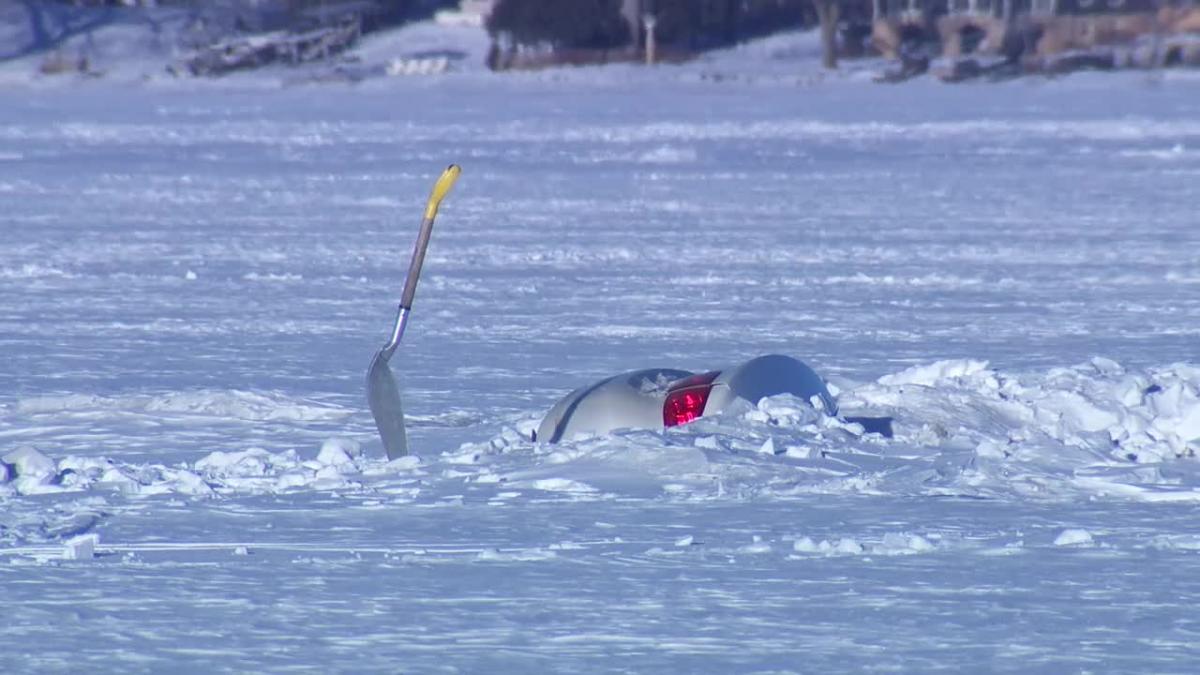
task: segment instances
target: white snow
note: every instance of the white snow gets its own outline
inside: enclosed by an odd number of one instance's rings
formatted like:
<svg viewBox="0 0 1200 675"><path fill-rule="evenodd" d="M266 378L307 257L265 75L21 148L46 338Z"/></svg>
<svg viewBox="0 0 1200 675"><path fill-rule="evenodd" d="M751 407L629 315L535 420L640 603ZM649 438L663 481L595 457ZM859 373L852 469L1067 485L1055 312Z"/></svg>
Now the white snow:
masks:
<svg viewBox="0 0 1200 675"><path fill-rule="evenodd" d="M41 78L28 58L0 65L0 230L0 561L13 640L39 649L10 651L13 672L77 669L277 671L302 663L321 670L577 671L730 672L813 670L1172 671L1196 660L1194 555L1200 547L1200 369L1195 352L1200 322L1200 233L1194 221L1200 138L1197 79L1128 72L950 88L924 79L889 88L863 82L871 63L820 75L812 35L779 36L676 67L614 67L493 75L483 72L478 29L421 25L367 42L360 51L369 64L450 47L468 53L440 75L294 87L307 72L263 71L216 82L140 80L155 53L114 50L99 80ZM702 371L773 351L799 357L830 379L844 415L892 416L896 437L887 440L784 395L668 430L629 430L552 445L530 440L542 414L565 392L621 371L661 365ZM395 358L414 456L385 460L363 397L365 368L391 321L429 181L449 161L463 164L463 178L442 207L405 343Z"/></svg>
<svg viewBox="0 0 1200 675"><path fill-rule="evenodd" d="M4 466L3 477L5 482L11 480L13 489L20 494L37 494L56 491L54 483L59 474L55 462L32 446L22 446L0 457L0 463Z"/></svg>
<svg viewBox="0 0 1200 675"><path fill-rule="evenodd" d="M898 373L885 375L877 380L881 385L896 386L908 384L927 386L934 386L945 381L966 378L985 371L988 365L986 361L964 360L946 360L924 365L914 366Z"/></svg>
<svg viewBox="0 0 1200 675"><path fill-rule="evenodd" d="M1094 544L1094 539L1090 532L1083 529L1066 529L1059 534L1053 542L1055 546L1089 546Z"/></svg>
<svg viewBox="0 0 1200 675"><path fill-rule="evenodd" d="M76 561L93 559L95 555L95 549L99 542L99 537L95 534L87 534L71 538L65 542L62 559Z"/></svg>

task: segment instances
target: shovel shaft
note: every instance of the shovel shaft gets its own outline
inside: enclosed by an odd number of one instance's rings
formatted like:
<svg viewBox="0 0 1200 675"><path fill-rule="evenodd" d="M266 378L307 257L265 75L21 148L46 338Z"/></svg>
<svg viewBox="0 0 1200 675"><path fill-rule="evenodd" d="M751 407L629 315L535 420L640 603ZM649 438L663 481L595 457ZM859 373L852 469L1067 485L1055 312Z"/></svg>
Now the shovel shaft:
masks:
<svg viewBox="0 0 1200 675"><path fill-rule="evenodd" d="M462 170L456 165L450 165L442 174L434 185L429 198L414 249L404 288L400 305L402 310L411 310L419 278L429 243L433 225L441 202L448 193Z"/></svg>
<svg viewBox="0 0 1200 675"><path fill-rule="evenodd" d="M417 284L421 271L432 231L433 219L425 217L421 224L417 240L415 244L408 272L406 278L400 306L401 310L411 310Z"/></svg>
<svg viewBox="0 0 1200 675"><path fill-rule="evenodd" d="M391 337L381 350L384 359L389 359L398 347L403 336L408 319L410 309L401 305L398 309Z"/></svg>

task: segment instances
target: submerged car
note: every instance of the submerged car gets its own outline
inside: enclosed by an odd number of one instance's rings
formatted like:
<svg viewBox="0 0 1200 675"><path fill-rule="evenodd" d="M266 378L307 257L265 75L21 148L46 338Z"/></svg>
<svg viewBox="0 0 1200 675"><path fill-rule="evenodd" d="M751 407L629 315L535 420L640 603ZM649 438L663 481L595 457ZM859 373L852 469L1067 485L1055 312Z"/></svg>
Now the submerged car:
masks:
<svg viewBox="0 0 1200 675"><path fill-rule="evenodd" d="M554 443L580 435L604 435L618 429L637 428L666 428L688 423L702 416L720 413L736 401L743 400L753 404L768 396L790 394L808 402L829 416L838 417L838 407L824 380L811 368L799 360L783 355L768 355L755 358L736 366L697 374L683 370L662 368L638 370L615 376L575 390L560 400L547 414L533 436L533 440ZM861 424L867 432L891 437L891 418L842 418Z"/></svg>

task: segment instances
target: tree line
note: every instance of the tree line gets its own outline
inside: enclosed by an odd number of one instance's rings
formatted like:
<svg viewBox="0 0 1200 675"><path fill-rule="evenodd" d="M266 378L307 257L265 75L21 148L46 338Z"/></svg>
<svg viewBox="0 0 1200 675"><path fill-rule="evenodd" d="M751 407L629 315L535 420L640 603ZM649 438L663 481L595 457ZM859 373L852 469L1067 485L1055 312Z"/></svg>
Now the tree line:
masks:
<svg viewBox="0 0 1200 675"><path fill-rule="evenodd" d="M525 46L546 46L565 49L609 49L644 45L647 31L645 18L653 18L654 34L658 45L694 51L724 46L782 29L814 26L819 20L814 0L497 0L486 25L492 37Z"/></svg>

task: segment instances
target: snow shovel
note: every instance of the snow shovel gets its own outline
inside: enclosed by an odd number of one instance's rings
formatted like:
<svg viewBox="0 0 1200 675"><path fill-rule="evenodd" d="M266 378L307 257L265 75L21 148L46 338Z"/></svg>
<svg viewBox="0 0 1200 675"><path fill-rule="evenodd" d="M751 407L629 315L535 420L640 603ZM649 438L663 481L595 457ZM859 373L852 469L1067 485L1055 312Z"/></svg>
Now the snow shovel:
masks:
<svg viewBox="0 0 1200 675"><path fill-rule="evenodd" d="M399 345L405 329L435 218L441 202L453 186L461 171L459 166L451 165L440 176L433 188L425 209L390 339L374 355L367 376L367 393L369 405L389 460L408 455L407 441L401 401L398 387L389 365L389 361Z"/></svg>

